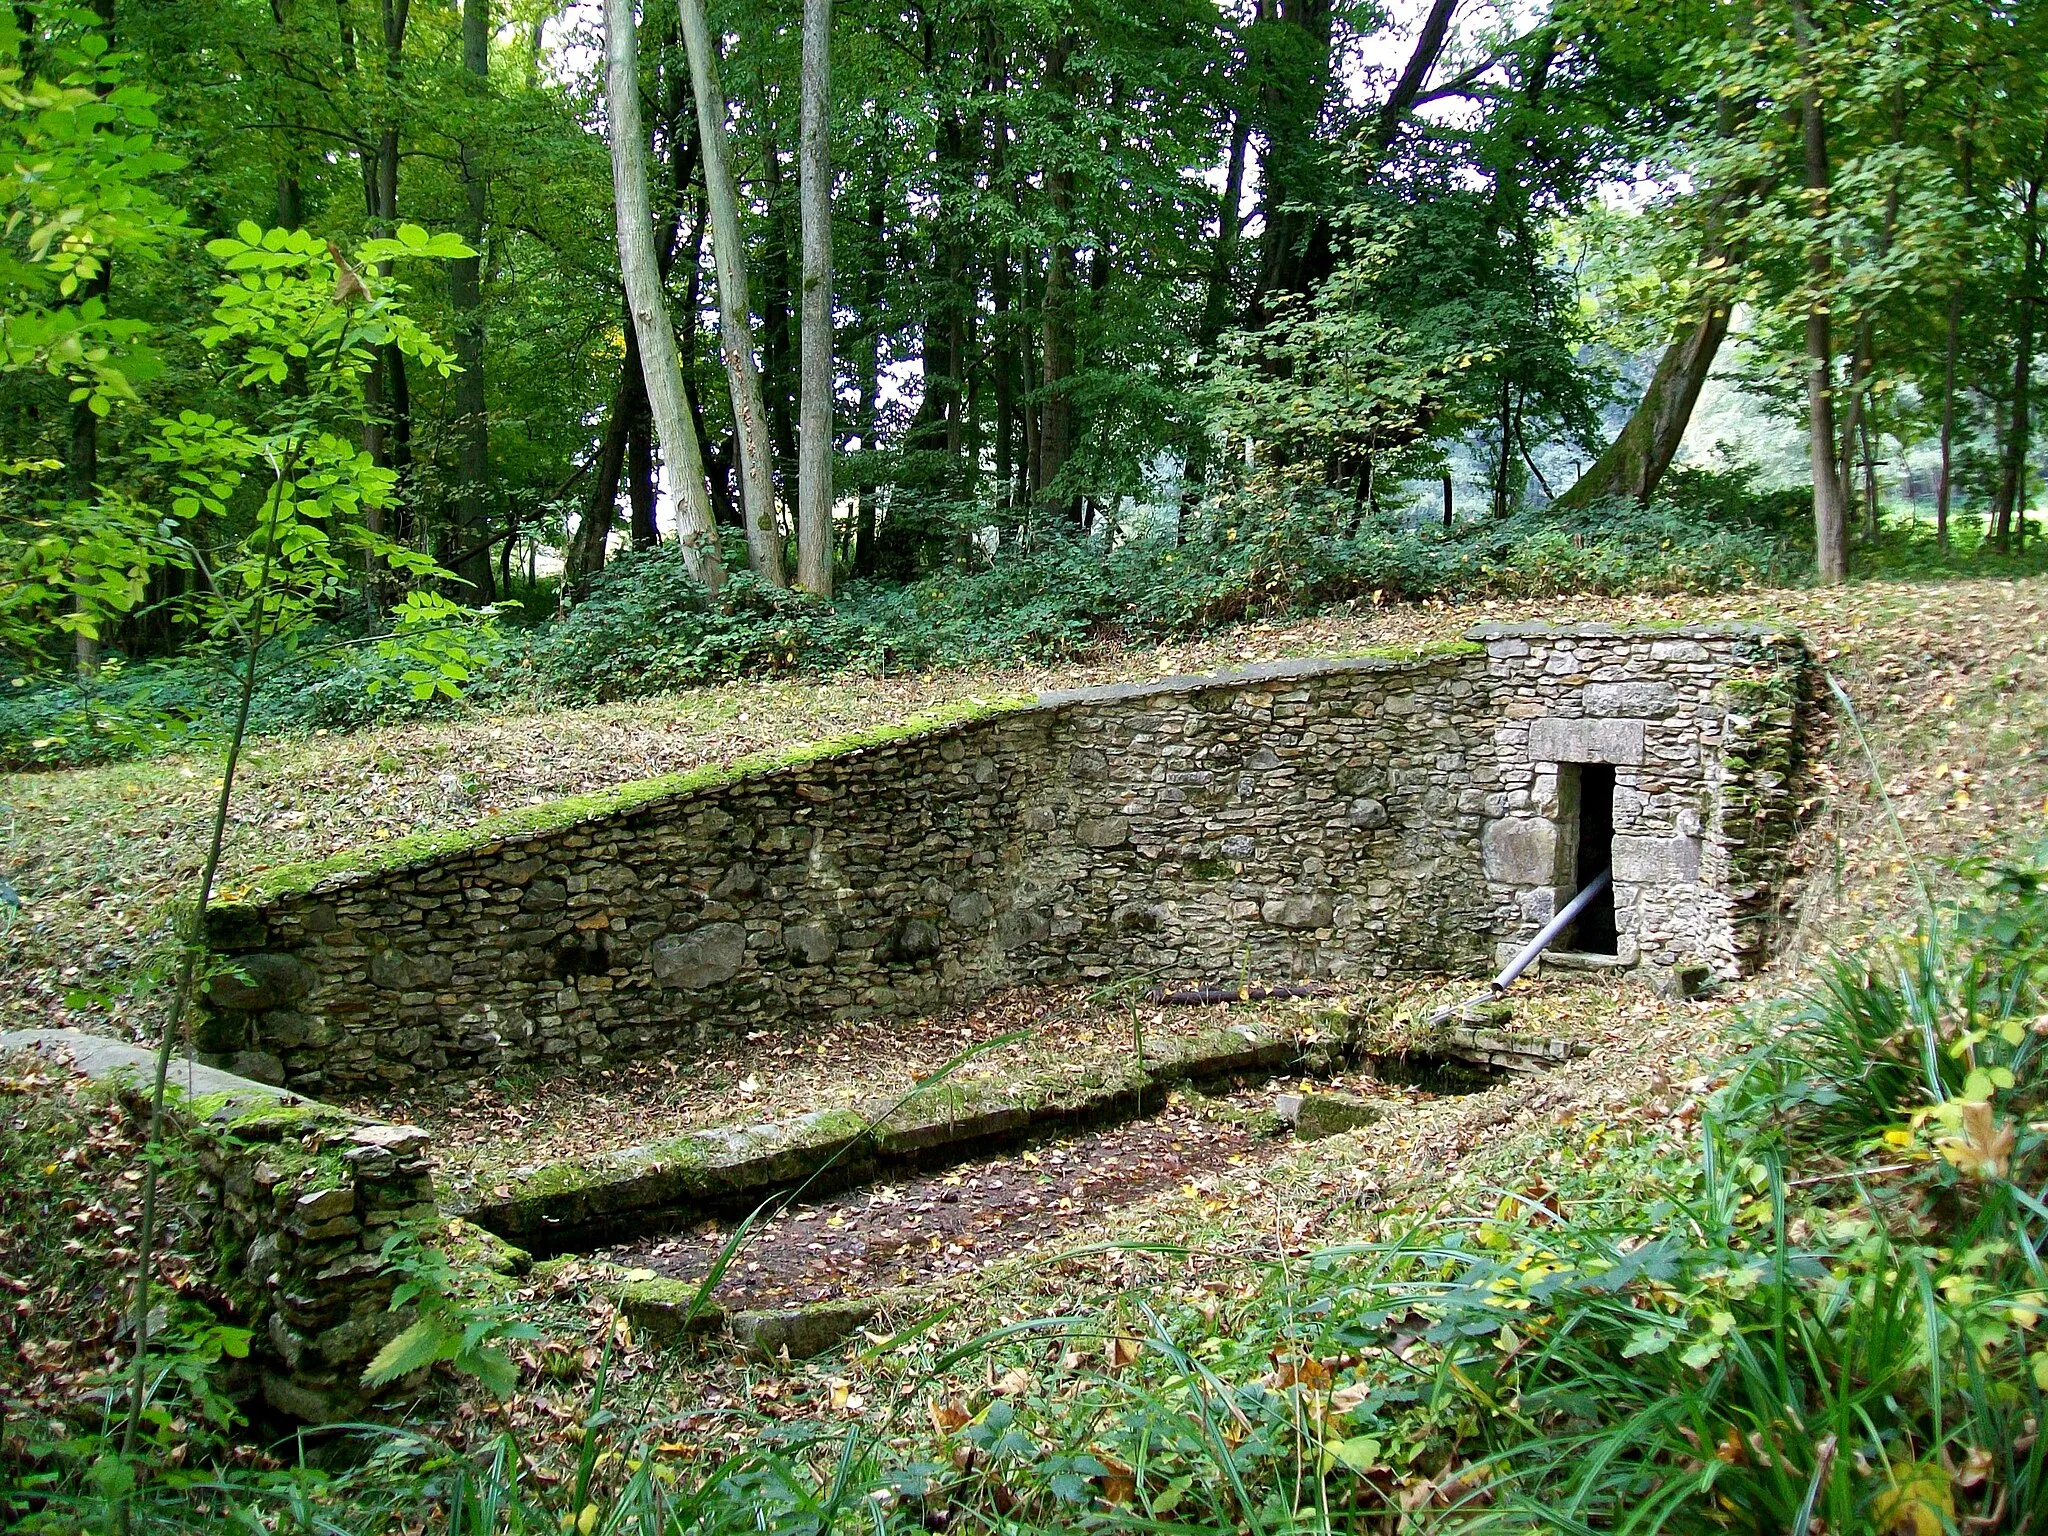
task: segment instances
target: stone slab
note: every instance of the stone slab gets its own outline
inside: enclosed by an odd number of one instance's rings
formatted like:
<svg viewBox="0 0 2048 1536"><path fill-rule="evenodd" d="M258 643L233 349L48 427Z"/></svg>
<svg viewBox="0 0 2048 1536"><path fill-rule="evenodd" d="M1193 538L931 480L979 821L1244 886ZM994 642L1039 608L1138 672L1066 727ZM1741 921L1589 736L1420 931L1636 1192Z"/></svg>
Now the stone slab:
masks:
<svg viewBox="0 0 2048 1536"><path fill-rule="evenodd" d="M43 1028L0 1033L0 1051L28 1051L69 1063L96 1082L119 1082L146 1093L154 1082L156 1052L145 1047L76 1030ZM225 1123L255 1110L311 1103L298 1094L181 1057L173 1057L165 1088L187 1099L225 1096L210 1118Z"/></svg>
<svg viewBox="0 0 2048 1536"><path fill-rule="evenodd" d="M1646 755L1646 726L1641 720L1567 718L1548 715L1531 721L1529 733L1529 756L1538 762L1610 763L1620 765L1641 765Z"/></svg>

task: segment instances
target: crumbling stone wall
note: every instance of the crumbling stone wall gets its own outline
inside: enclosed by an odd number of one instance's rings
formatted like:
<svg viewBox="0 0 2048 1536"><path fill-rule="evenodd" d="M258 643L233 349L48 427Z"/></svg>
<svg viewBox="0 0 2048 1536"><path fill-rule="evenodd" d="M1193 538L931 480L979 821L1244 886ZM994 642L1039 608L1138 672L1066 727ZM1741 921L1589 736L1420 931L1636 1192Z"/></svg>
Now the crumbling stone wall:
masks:
<svg viewBox="0 0 2048 1536"><path fill-rule="evenodd" d="M216 1276L253 1332L248 1379L228 1385L263 1397L273 1409L303 1422L326 1423L361 1417L372 1404L359 1379L378 1350L411 1320L411 1312L389 1308L398 1281L381 1256L382 1247L401 1222L427 1228L438 1222L428 1133L416 1127L374 1121L215 1069L179 1061L170 1076L166 1109L170 1133L196 1160L199 1218L221 1262ZM146 1116L155 1067L151 1050L71 1030L41 1029L0 1034L0 1050L31 1050L50 1056L114 1087Z"/></svg>
<svg viewBox="0 0 2048 1536"><path fill-rule="evenodd" d="M1052 694L884 743L639 801L599 816L472 843L394 868L330 875L221 913L215 941L238 954L243 976L215 985L205 1043L239 1070L312 1092L693 1050L707 1035L855 1016L908 1016L1018 980L1152 975L1163 981L1473 969L1540 923L1565 887L1556 762L1590 752L1628 778L1629 828L1617 827L1616 870L1633 963L1702 960L1730 974L1755 955L1740 934L1744 841L1778 826L1724 807L1757 791L1752 761L1726 751L1747 729L1716 692L1724 682L1795 665L1797 643L1721 629L1641 637L1583 630L1475 632L1472 642L1432 654L1273 663L1221 676Z"/></svg>

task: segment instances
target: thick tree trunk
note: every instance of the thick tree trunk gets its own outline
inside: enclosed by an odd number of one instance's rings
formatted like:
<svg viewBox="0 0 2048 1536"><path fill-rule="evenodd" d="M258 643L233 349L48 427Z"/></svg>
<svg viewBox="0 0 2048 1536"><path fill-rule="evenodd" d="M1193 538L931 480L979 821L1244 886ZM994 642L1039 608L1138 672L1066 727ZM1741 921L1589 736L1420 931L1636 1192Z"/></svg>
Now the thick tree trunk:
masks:
<svg viewBox="0 0 2048 1536"><path fill-rule="evenodd" d="M1212 263L1204 312L1196 338L1204 352L1213 346L1230 318L1232 281L1242 229L1242 201L1250 128L1249 115L1241 110L1235 114L1227 162L1225 183L1218 205L1218 227L1212 251Z"/></svg>
<svg viewBox="0 0 2048 1536"><path fill-rule="evenodd" d="M1291 30L1274 34L1289 43L1268 49L1274 65L1260 89L1265 142L1259 180L1263 225L1255 318L1264 318L1275 295L1307 292L1328 267L1328 221L1317 208L1323 190L1325 145L1319 130L1328 95L1334 34L1332 0L1257 0L1258 23Z"/></svg>
<svg viewBox="0 0 2048 1536"><path fill-rule="evenodd" d="M830 124L831 96L830 78L831 0L805 0L803 15L799 186L802 230L801 365L798 491L798 586L816 595L830 598L833 586L833 361Z"/></svg>
<svg viewBox="0 0 2048 1536"><path fill-rule="evenodd" d="M1642 504L1650 500L1675 457L1730 323L1730 308L1713 301L1699 322L1668 345L1641 401L1615 440L1554 504L1561 509L1581 508L1605 500L1631 499Z"/></svg>
<svg viewBox="0 0 2048 1536"><path fill-rule="evenodd" d="M749 318L745 248L739 216L738 194L727 156L725 126L726 105L702 0L678 0L697 107L721 319L721 353L727 370L735 423L743 508L750 565L756 575L777 587L786 586L776 512L768 422ZM623 0L607 0L608 7Z"/></svg>
<svg viewBox="0 0 2048 1536"><path fill-rule="evenodd" d="M1808 260L1809 279L1817 297L1805 321L1810 462L1814 483L1816 571L1823 584L1839 584L1848 578L1848 557L1843 489L1836 468L1833 396L1833 348L1831 322L1824 298L1832 279L1832 261L1825 238L1817 234L1810 244ZM1808 82L1803 87L1800 113L1805 187L1813 196L1811 213L1817 218L1823 213L1831 183L1823 108L1813 56L1813 27L1807 0L1792 0L1795 30Z"/></svg>
<svg viewBox="0 0 2048 1536"><path fill-rule="evenodd" d="M454 386L458 448L457 526L454 537L462 548L475 550L458 564L454 573L467 583L472 600L486 603L493 597L487 503L489 468L481 283L486 193L474 143L465 141L458 146L459 168L465 199L462 236L477 254L457 260L450 265L451 304L455 312L456 354L461 369ZM463 69L476 81L479 100L487 88L491 0L461 0Z"/></svg>
<svg viewBox="0 0 2048 1536"><path fill-rule="evenodd" d="M690 574L714 594L723 583L723 572L698 439L684 403L679 359L654 245L639 106L638 51L632 0L605 0L607 103L621 268L651 414L670 472L684 561Z"/></svg>

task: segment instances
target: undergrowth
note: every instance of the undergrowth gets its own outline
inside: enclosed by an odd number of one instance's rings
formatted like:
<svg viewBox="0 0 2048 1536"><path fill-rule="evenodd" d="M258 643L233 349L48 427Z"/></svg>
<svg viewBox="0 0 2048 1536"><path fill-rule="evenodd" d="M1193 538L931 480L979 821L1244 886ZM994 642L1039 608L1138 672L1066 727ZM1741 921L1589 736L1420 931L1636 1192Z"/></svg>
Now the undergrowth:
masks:
<svg viewBox="0 0 2048 1536"><path fill-rule="evenodd" d="M778 1421L735 1407L651 1421L597 1369L572 1475L542 1474L509 1434L466 1451L421 1427L359 1432L356 1459L141 1485L137 1528L194 1529L227 1519L270 1530L644 1533L1088 1529L1166 1531L2032 1532L2048 1529L2048 1370L2043 1051L2048 1051L2048 863L1970 869L1969 895L1902 938L1834 958L1803 997L1752 1015L1716 1074L1663 1092L1636 1122L1564 1124L1497 1161L1514 1172L1493 1189L1451 1188L1383 1215L1357 1242L1274 1264L1197 1262L1179 1289L1129 1290L1084 1313L1015 1319L952 1348L918 1344L929 1319L863 1347L879 1405L850 1400ZM11 1496L24 1529L89 1527L107 1508L89 1485Z"/></svg>
<svg viewBox="0 0 2048 1536"><path fill-rule="evenodd" d="M1796 578L1807 564L1773 507L1723 477L1693 475L1650 508L1602 508L1573 513L1530 510L1449 530L1401 525L1322 493L1226 495L1189 517L1177 537L1085 538L1044 530L913 582L853 582L830 604L771 588L738 571L713 603L687 575L674 542L616 556L566 618L540 625L500 622L473 642L483 667L463 689L471 704L587 703L638 698L720 680L864 668L884 672L1067 660L1109 645L1191 636L1248 618L1304 616L1347 601L1588 593L1714 591ZM106 666L88 681L14 679L0 689L0 767L74 766L208 743L226 712L229 680L200 647L175 658ZM261 683L251 711L257 733L350 729L447 707L413 697L399 666L366 647L332 643L362 629L362 615L313 634Z"/></svg>

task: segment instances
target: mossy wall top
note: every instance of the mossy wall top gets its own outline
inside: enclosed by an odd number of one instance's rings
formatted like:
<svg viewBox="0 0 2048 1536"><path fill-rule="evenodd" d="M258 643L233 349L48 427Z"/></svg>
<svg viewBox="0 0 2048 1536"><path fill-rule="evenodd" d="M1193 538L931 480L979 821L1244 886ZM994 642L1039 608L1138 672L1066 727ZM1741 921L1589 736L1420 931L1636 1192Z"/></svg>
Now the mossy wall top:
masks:
<svg viewBox="0 0 2048 1536"><path fill-rule="evenodd" d="M1526 681L1530 649L1628 674L1673 672L1649 656L1650 639L1556 631L1411 655L1274 663L1233 674L1014 700L822 751L650 784L486 824L469 836L379 852L376 865L277 872L213 920L215 944L238 954L243 975L216 983L202 1043L242 1072L326 1092L539 1064L691 1053L706 1036L842 1017L912 1015L1016 981L1149 975L1161 982L1471 969L1526 929L1545 898L1489 853L1497 822L1541 813L1522 693L1543 713L1581 714L1589 680L1576 661ZM1680 685L1650 700L1677 756L1675 789L1705 831L1718 803L1728 712L1712 698L1718 681L1786 664L1763 636L1717 630L1690 641ZM1637 905L1722 970L1738 965L1738 902L1701 884L1696 865L1681 892ZM1649 796L1641 811L1678 832L1679 806ZM1669 960L1662 935L1635 955Z"/></svg>

